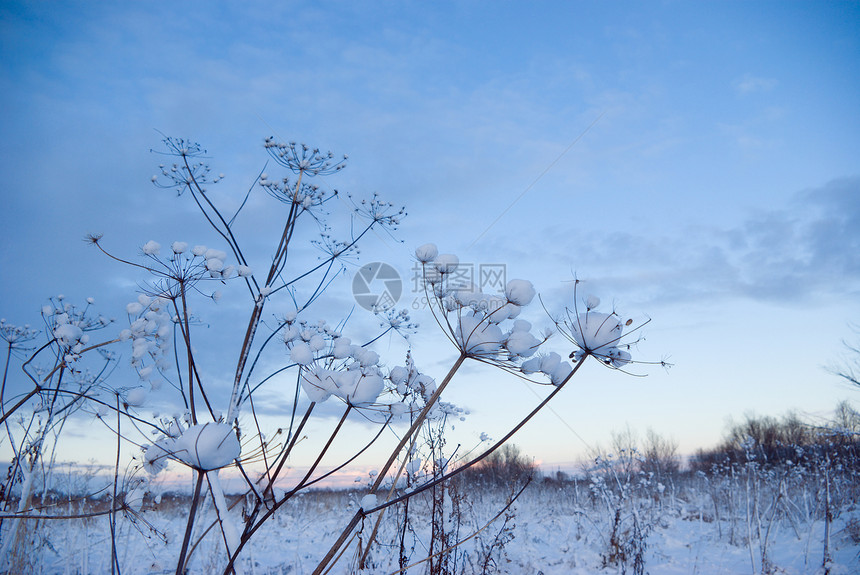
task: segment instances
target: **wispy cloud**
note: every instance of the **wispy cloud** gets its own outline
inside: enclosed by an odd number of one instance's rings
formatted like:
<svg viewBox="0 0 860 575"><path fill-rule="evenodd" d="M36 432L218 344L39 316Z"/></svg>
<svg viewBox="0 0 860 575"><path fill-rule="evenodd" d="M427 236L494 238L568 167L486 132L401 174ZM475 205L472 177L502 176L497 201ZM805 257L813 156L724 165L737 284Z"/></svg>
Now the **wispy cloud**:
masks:
<svg viewBox="0 0 860 575"><path fill-rule="evenodd" d="M771 90L778 85L778 81L774 78L760 77L750 74L746 74L733 81L733 86L736 92L743 95L758 92L766 92Z"/></svg>
<svg viewBox="0 0 860 575"><path fill-rule="evenodd" d="M723 228L692 224L675 234L657 234L650 236L625 231L600 234L587 231L575 232L556 230L560 245L576 245L575 253L553 254L555 258L571 262L599 281L602 288L624 299L653 305L674 302L746 298L759 301L809 303L829 298L860 293L860 177L847 177L833 180L822 186L797 192L783 207L750 213L738 226Z"/></svg>

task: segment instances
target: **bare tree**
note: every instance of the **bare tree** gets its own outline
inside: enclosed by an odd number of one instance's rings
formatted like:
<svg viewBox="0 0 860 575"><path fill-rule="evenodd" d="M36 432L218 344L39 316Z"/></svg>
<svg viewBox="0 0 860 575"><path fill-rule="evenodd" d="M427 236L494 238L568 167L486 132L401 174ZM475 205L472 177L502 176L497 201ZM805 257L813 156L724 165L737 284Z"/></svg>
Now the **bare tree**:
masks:
<svg viewBox="0 0 860 575"><path fill-rule="evenodd" d="M838 365L829 368L830 372L844 379L854 385L860 386L860 343L852 343L843 339L843 345L847 351L846 358ZM860 339L860 326L854 325L850 327Z"/></svg>
<svg viewBox="0 0 860 575"><path fill-rule="evenodd" d="M680 467L680 463L677 452L678 450L678 444L676 440L672 438L665 438L651 428L647 429L643 445L643 453L642 470L648 473L653 473L658 479L662 479L669 475L677 473Z"/></svg>

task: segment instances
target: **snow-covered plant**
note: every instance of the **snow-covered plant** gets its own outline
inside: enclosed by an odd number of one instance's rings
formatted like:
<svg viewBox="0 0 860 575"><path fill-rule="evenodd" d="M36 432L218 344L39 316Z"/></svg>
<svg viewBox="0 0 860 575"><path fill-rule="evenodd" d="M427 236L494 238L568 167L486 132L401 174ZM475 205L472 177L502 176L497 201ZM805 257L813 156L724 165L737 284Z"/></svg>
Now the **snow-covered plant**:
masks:
<svg viewBox="0 0 860 575"><path fill-rule="evenodd" d="M117 340L91 341L94 334L110 325L112 321L94 311L94 298L88 298L84 306L73 305L61 294L50 300L41 310L43 328L40 332L27 326L17 327L0 319L0 335L7 345L2 384L0 388L0 416L5 438L12 450L13 459L0 489L0 510L13 513L0 517L0 570L15 571L23 566L9 563L20 556L9 552L17 545L29 545L22 538L27 530L38 530L41 520L15 516L25 515L30 511L35 499L43 499L52 487L52 473L60 445L59 439L68 418L77 411L90 411L95 407L91 400L108 390L106 377L115 361L112 354L104 352L103 347ZM20 356L33 349L40 334L45 342L27 356L21 367L33 388L21 397L6 398L10 361L15 354Z"/></svg>
<svg viewBox="0 0 860 575"><path fill-rule="evenodd" d="M183 242L174 242L167 260L158 260L158 247L148 243L143 250L155 263L147 269L159 279L151 284L151 297L169 301L184 345L187 376L184 385L178 385L189 417L166 430L162 438L146 449L145 460L150 470L157 472L168 459L190 467L196 474L197 493L205 477L213 498L228 557L226 572L239 568L238 554L255 532L299 490L316 481L310 478L352 409L377 409L385 384L379 356L365 344L355 344L325 320L308 320L309 309L345 265L346 258L354 253L360 239L373 228L395 228L406 212L378 199L354 207L355 217L365 216L365 226L340 239L333 238L325 222L327 202L338 196L309 181L313 177L331 175L345 167L346 157L335 161L333 154L296 143L282 144L269 137L264 147L274 161L292 174L276 179L263 172L256 183L284 206L284 224L276 240L268 271L254 273L234 231L238 213L228 220L207 193L206 186L220 181L223 177L212 178L207 163L198 160L204 153L198 145L167 138L168 153L176 158L172 166L163 165L155 184L191 195L227 247L225 252L199 246L191 249ZM239 354L229 400L224 411L214 409L210 387L201 379L193 351L188 296L193 291L217 301L219 292L201 291L202 281L223 282L232 279L244 282L251 296L251 312ZM239 415L247 409L253 421L258 421L253 396L272 376L255 374L263 351L275 351L271 344L281 341L288 364L296 375L293 411L283 446L272 442L259 429L259 422L249 430L240 424ZM304 479L288 493L274 488L315 406L334 396L346 403L342 418ZM244 457L262 458L264 467L260 481L249 481L243 525L233 526L218 481L219 469L232 464L242 468ZM299 224L307 219L320 233L319 240L311 241L323 251L322 262L308 270L295 271L288 264L291 244L299 237ZM263 309L280 293L289 297L293 307L273 327L263 323ZM194 518L191 511L177 569L187 564ZM311 402L300 423L295 420L300 388ZM194 400L198 396L204 401L209 421L203 423ZM143 331L146 353L157 349L148 331ZM392 325L390 329L409 329L408 317L401 317L403 325ZM310 277L314 288L304 294L300 289ZM151 357L157 369L159 360L154 352ZM261 327L269 333L259 338ZM246 448L254 455L244 455Z"/></svg>
<svg viewBox="0 0 860 575"><path fill-rule="evenodd" d="M461 465L414 487L408 493L381 501L372 509L360 508L314 572L323 573L337 555L363 517L371 513L380 512L417 494L432 489L483 460L503 445L554 397L574 375L587 357L592 356L604 363L617 368L631 362L630 347L634 342L622 345L623 325L612 319L616 314L597 314L590 311L600 303L594 296L588 300L585 315L567 310L567 320L554 320L556 326L577 348L568 356L576 362L571 365L555 352L535 355L553 332L545 330L537 336L532 333L532 324L517 317L537 296L533 283L518 278L508 282L500 294L486 294L474 285L461 285L453 279L460 260L455 254L440 253L436 245L429 242L417 248L414 255L421 266L424 291L435 321L459 353L458 357L400 441L370 489L370 494L377 494L383 478L393 466L397 458L424 423L443 391L466 360L474 360L526 378L539 372L555 389L521 421L515 422L504 436L483 452Z"/></svg>
<svg viewBox="0 0 860 575"><path fill-rule="evenodd" d="M146 534L162 535L147 519L147 502L158 498L157 478L169 468L190 478L193 491L176 544L175 572L186 572L205 537L215 538L221 552L211 559L224 574L242 572L248 559L242 551L266 523L302 492L357 460L388 430L399 440L378 468L350 520L314 572L324 573L342 556L359 524L374 515L372 532L361 536L354 567L365 567L386 509L434 489L439 511L445 506L446 482L497 451L560 391L590 355L617 369L631 363L630 346L620 341L627 326L615 315L595 312L596 300L587 300L585 313L570 312L555 324L576 349L565 359L556 351L542 351L552 331L537 332L521 315L538 295L530 280L511 279L498 294L452 281L460 260L428 243L414 251L423 271L423 286L431 313L457 354L442 378L420 371L411 348L404 366L383 359L373 344L386 333L408 337L417 327L405 310L377 309L377 332L353 331L347 317L327 317L331 308L316 304L358 257L358 243L372 231L394 231L407 212L375 196L362 200L330 190L323 179L343 170L347 160L302 144L265 141L264 148L283 175L260 174L232 215L220 207L212 188L226 177L213 174L200 145L182 139L164 138L166 157L152 183L194 204L214 233L212 238L142 238L137 253L120 257L101 235L89 235L89 242L106 256L134 271L139 289L123 309L127 323L116 335L94 343L89 332L109 326L112 321L92 314L91 304L79 309L58 297L43 309L45 343L21 364L34 389L21 398L6 399L6 375L0 393L1 421L15 450L14 464L2 492L13 523L39 511L31 505L36 466L43 459L48 438L55 447L64 423L78 409L111 437L117 451L111 480L103 486L111 504L94 515L108 517L111 572L121 571L121 529L125 523ZM513 422L502 438L461 458L446 456L443 449L446 422L466 416L463 410L441 398L467 360L550 386L551 392L523 419ZM280 215L269 253L250 253L242 237L242 212L256 188ZM248 315L238 334L238 349L218 350L216 355L236 364L212 368L206 317L229 297L231 311L246 305ZM357 420L378 427L374 436L340 461L330 462L333 442L351 440L350 427ZM0 331L8 345L6 362L37 334L0 323ZM457 526L438 523L430 548L454 546L463 535ZM242 480L241 508L229 503L221 483L227 469ZM286 485L283 476L300 449L312 462L299 481ZM318 262L302 267L292 258L298 241L320 251ZM313 417L333 406L340 416L329 432L312 432L327 420ZM261 417L263 404L285 423L274 433L268 433ZM346 205L350 226L329 227L330 212ZM16 543L15 530L3 527L0 540L5 549ZM132 377L109 377L119 357ZM14 513L8 495L16 483L21 485ZM424 453L420 448L420 434L432 439ZM121 459L133 455L133 465L121 471ZM33 411L29 421L20 417L25 407ZM255 235L266 233L254 222ZM272 407L272 396L285 399Z"/></svg>
<svg viewBox="0 0 860 575"><path fill-rule="evenodd" d="M613 439L618 453L598 454L587 471L591 494L598 506L603 508L602 517L606 520L601 527L605 534L603 538L605 545L601 555L603 567L615 566L623 572L630 568L633 573L644 574L644 560L648 537L656 524L661 520L662 508L659 504L665 487L654 478L653 473L645 472L642 467L645 459L629 436L619 435Z"/></svg>
<svg viewBox="0 0 860 575"><path fill-rule="evenodd" d="M570 354L570 358L576 361L591 356L610 368L622 370L632 363L655 363L664 367L671 366L666 361L652 362L633 361L631 351L640 340L630 340L629 335L639 331L650 322L649 318L635 326L632 318L623 319L615 309L608 313L596 311L602 301L596 295L589 295L580 302L577 291L581 280L574 279L574 308L566 308L562 317L553 319L556 329L576 348Z"/></svg>
<svg viewBox="0 0 860 575"><path fill-rule="evenodd" d="M8 495L21 483L15 502L17 513L28 513L38 466L47 441L77 408L91 413L116 440L117 457L110 491L111 571L119 570L117 528L122 514L146 530L148 522L141 519L145 492L155 488L151 481L169 466L192 474L195 488L175 569L183 573L200 538L210 531L196 529L204 512L199 500L205 483L215 512L215 520L227 557L225 571L241 570L241 562L233 565L241 548L268 518L299 490L322 479L311 477L329 445L322 445L313 468L291 493L275 488L314 404L334 395L347 405L339 430L351 409L372 410L382 429L391 418L390 397L379 399L387 387L394 388L378 355L369 346L375 338L354 344L340 333L344 318L310 319L309 310L357 252L358 242L373 229L395 229L406 212L374 196L369 202L350 198L353 226L342 233L327 228L326 204L338 195L310 181L340 171L347 161L304 145L265 141L265 150L289 175L278 179L262 174L254 183L275 199L283 214L267 267L255 272L239 238L240 215L248 198L228 217L209 189L225 177L213 175L201 146L183 139L166 138L164 156L169 158L152 178L154 185L192 199L217 236L212 244L146 239L136 257L121 257L108 250L102 235L89 235L89 242L111 258L142 274L140 291L125 308L128 326L107 342L92 343L88 333L111 322L91 315L91 299L83 312L58 297L42 310L48 342L23 362L24 372L33 382L32 392L6 400L6 376L0 389L1 422L17 453L2 492L6 510L13 502ZM225 355L238 357L226 398L206 366L201 343L205 331L200 325L208 303L217 302L237 282L247 290L250 315L240 348ZM288 428L267 437L260 427L254 398L266 384L282 383L275 376L286 371L296 374L293 411ZM238 469L249 482L242 524L235 522L220 486L219 472L226 467ZM89 372L83 356L112 342L135 372L137 380L107 378L117 354L105 354L102 368ZM38 335L28 328L17 328L3 321L0 326L7 347L6 374L11 356L26 351L25 343ZM304 270L288 264L294 242L307 240L323 252L319 262ZM406 334L415 328L405 311L381 317L385 323L376 338L391 331ZM291 307L273 325L264 321L264 311L278 294ZM313 397L305 419L297 421L295 411L302 388ZM138 464L123 475L119 460L131 449ZM0 536L6 549L16 541L15 529L4 528ZM277 356L284 366L273 373L258 373ZM250 465L262 465L262 481L251 480ZM18 415L36 401L30 421ZM52 351L53 363L41 361Z"/></svg>
<svg viewBox="0 0 860 575"><path fill-rule="evenodd" d="M531 333L532 325L524 320L515 320L524 308L532 302L536 295L535 287L528 280L514 279L507 282L503 293L487 294L473 284L463 286L451 279L459 264L459 258L453 254L439 254L435 244L426 244L416 249L416 258L422 267L423 287L435 319L462 356L492 364L513 371L521 360L533 356L549 336L536 337Z"/></svg>

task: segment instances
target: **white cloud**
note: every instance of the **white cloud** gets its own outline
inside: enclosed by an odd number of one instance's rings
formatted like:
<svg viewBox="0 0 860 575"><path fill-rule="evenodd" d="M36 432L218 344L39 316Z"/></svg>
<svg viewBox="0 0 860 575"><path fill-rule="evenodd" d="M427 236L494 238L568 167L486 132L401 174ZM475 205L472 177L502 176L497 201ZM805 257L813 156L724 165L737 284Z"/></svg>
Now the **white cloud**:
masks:
<svg viewBox="0 0 860 575"><path fill-rule="evenodd" d="M823 186L798 192L782 207L752 212L735 227L723 228L692 222L686 229L647 236L643 232L579 230L556 228L547 231L562 250L575 246L575 250L546 254L549 258L570 263L585 279L598 279L603 289L626 302L653 304L745 298L757 301L819 303L829 299L853 297L860 292L860 176L832 180Z"/></svg>
<svg viewBox="0 0 860 575"><path fill-rule="evenodd" d="M766 92L771 90L778 85L778 81L773 78L759 77L748 73L734 80L733 85L735 91L741 95L758 92Z"/></svg>

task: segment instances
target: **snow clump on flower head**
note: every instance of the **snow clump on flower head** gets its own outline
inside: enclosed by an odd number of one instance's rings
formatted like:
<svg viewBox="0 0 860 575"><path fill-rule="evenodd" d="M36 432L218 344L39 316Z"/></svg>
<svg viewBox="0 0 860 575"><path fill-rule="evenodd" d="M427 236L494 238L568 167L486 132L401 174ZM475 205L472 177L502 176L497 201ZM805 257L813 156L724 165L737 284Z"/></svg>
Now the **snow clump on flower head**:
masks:
<svg viewBox="0 0 860 575"><path fill-rule="evenodd" d="M483 317L470 313L461 316L456 327L455 336L457 343L463 351L470 355L483 357L488 356L494 356L500 351L503 341L502 331L496 323L488 322Z"/></svg>
<svg viewBox="0 0 860 575"><path fill-rule="evenodd" d="M290 355L292 361L300 365L305 366L309 365L313 363L314 357L313 352L308 344L303 342L301 342L294 345L291 350Z"/></svg>
<svg viewBox="0 0 860 575"><path fill-rule="evenodd" d="M79 342L84 336L83 330L76 325L69 323L63 323L56 326L53 331L54 336L62 346L69 347L73 346Z"/></svg>
<svg viewBox="0 0 860 575"><path fill-rule="evenodd" d="M503 291L497 294L483 294L480 287L456 277L461 262L455 254L439 254L435 244L425 244L416 249L416 258L422 263L424 287L431 301L431 310L449 330L449 335L460 351L469 356L501 363L514 361L531 356L547 338L539 339L530 333L531 324L525 321L516 323L507 333L501 326L503 322L516 318L521 312L523 307L529 305L537 294L531 281L520 279L508 281Z"/></svg>
<svg viewBox="0 0 860 575"><path fill-rule="evenodd" d="M575 342L581 349L595 353L601 353L601 350L607 350L618 342L622 333L622 322L615 316L611 314L592 312L587 312L578 315L571 327Z"/></svg>
<svg viewBox="0 0 860 575"><path fill-rule="evenodd" d="M549 378L552 384L558 386L568 377L572 370L572 366L566 361L562 361L561 356L555 352L550 352L549 354L536 356L522 363L521 368L523 374L528 375L540 372Z"/></svg>
<svg viewBox="0 0 860 575"><path fill-rule="evenodd" d="M158 255L161 247L160 244L152 240L151 240L142 246L142 250L144 254L152 256Z"/></svg>
<svg viewBox="0 0 860 575"><path fill-rule="evenodd" d="M314 324L297 320L296 314L292 312L285 317L283 338L293 362L301 367L301 385L311 402L320 403L334 395L354 407L368 407L375 403L384 389L384 379L379 367L380 357L377 353L365 347L352 344L349 338L344 337L324 321Z"/></svg>
<svg viewBox="0 0 860 575"><path fill-rule="evenodd" d="M504 345L512 357L517 357L526 358L532 356L541 344L542 342L530 333L531 324L523 320L516 320L512 329L508 335Z"/></svg>
<svg viewBox="0 0 860 575"><path fill-rule="evenodd" d="M129 390L126 395L125 400L126 404L131 407L139 407L143 406L147 398L147 394L145 389L141 387L136 387Z"/></svg>
<svg viewBox="0 0 860 575"><path fill-rule="evenodd" d="M529 280L513 279L506 284L505 295L510 303L520 306L525 306L531 303L536 294L533 284Z"/></svg>
<svg viewBox="0 0 860 575"><path fill-rule="evenodd" d="M432 243L428 243L416 248L415 255L419 262L424 263L429 263L436 259L438 255L438 250L436 245Z"/></svg>
<svg viewBox="0 0 860 575"><path fill-rule="evenodd" d="M361 498L360 504L361 511L366 511L373 508L377 506L377 497L374 493L370 493Z"/></svg>
<svg viewBox="0 0 860 575"><path fill-rule="evenodd" d="M564 320L555 322L560 332L578 348L569 356L578 362L588 355L592 355L610 367L620 368L630 363L632 358L629 352L630 344L621 344L624 328L632 324L632 320L623 321L616 312L608 313L593 311L600 303L599 297L589 296L584 301L587 311L580 313L567 309L567 316Z"/></svg>
<svg viewBox="0 0 860 575"><path fill-rule="evenodd" d="M617 347L623 332L623 323L616 315L596 312L589 311L577 315L576 320L571 323L570 328L573 341L581 349L573 356L578 359L585 355L590 354L616 367L620 367L629 363L631 357L629 353Z"/></svg>
<svg viewBox="0 0 860 575"><path fill-rule="evenodd" d="M376 366L369 368L361 368L359 362L353 362L344 369L331 369L315 366L302 371L301 385L307 396L312 402L321 403L333 395L356 407L367 407L376 402L379 396L384 391L384 380L380 371Z"/></svg>
<svg viewBox="0 0 860 575"><path fill-rule="evenodd" d="M226 467L241 455L241 447L235 432L230 425L222 423L209 423L200 425L193 425L176 437L168 437L146 448L144 466L151 473L156 473L162 469L168 458L202 471L209 471Z"/></svg>
<svg viewBox="0 0 860 575"><path fill-rule="evenodd" d="M434 258L433 263L436 270L441 274L449 274L456 270L459 264L459 260L457 256L453 254L439 254Z"/></svg>

